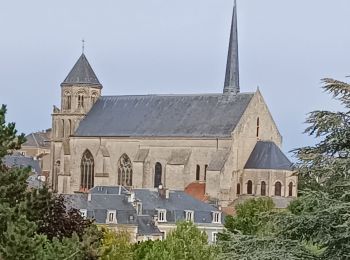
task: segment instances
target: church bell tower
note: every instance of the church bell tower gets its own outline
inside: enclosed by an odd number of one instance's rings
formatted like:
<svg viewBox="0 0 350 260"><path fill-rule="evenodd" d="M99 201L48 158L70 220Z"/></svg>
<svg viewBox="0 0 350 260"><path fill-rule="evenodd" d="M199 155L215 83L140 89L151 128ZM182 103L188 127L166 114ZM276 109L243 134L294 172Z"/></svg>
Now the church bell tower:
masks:
<svg viewBox="0 0 350 260"><path fill-rule="evenodd" d="M53 190L57 190L60 175L70 175L66 171L69 160L65 158L70 154L69 147L69 138L73 136L81 121L86 115L101 95L102 86L83 52L67 76L61 84L61 103L60 108L54 106L52 117L52 131L51 154L51 181ZM64 190L64 187L60 187L60 190Z"/></svg>

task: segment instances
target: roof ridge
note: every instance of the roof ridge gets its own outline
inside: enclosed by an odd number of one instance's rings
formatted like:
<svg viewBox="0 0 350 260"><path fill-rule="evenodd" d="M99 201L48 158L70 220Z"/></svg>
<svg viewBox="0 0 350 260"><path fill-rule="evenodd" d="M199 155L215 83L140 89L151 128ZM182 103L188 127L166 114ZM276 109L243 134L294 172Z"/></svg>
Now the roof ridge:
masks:
<svg viewBox="0 0 350 260"><path fill-rule="evenodd" d="M34 133L32 133L33 138L38 147L39 147L39 144L36 138Z"/></svg>
<svg viewBox="0 0 350 260"><path fill-rule="evenodd" d="M199 94L194 93L192 94L140 94L132 95L128 94L122 95L102 95L101 98L105 98L122 97L186 97L205 96L226 96L225 94L221 93L197 93ZM236 95L234 96L249 95L253 95L256 93L254 92L244 92Z"/></svg>

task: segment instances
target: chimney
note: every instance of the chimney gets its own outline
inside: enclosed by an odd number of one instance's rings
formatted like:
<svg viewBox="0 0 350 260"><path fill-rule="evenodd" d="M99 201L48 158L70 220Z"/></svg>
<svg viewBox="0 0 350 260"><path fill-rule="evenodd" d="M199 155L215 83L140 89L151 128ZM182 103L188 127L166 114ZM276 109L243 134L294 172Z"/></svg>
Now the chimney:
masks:
<svg viewBox="0 0 350 260"><path fill-rule="evenodd" d="M167 189L165 191L165 198L168 199L169 199L170 195L170 191L171 190Z"/></svg>
<svg viewBox="0 0 350 260"><path fill-rule="evenodd" d="M132 190L128 195L128 202L132 203L135 202L135 194Z"/></svg>
<svg viewBox="0 0 350 260"><path fill-rule="evenodd" d="M164 189L162 184L160 184L158 188L158 191L159 197L164 198L165 196L165 189Z"/></svg>

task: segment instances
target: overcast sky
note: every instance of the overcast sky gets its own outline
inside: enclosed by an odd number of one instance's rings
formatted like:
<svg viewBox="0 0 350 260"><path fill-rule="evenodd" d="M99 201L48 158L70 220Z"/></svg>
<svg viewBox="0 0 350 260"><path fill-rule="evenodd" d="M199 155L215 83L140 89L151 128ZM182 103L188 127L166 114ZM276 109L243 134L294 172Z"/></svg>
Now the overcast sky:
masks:
<svg viewBox="0 0 350 260"><path fill-rule="evenodd" d="M0 0L0 102L8 105L8 119L16 122L19 130L26 133L51 127L52 106L60 103L60 85L81 53L81 38L86 40L86 55L103 86L103 95L170 93L213 93L222 91L224 78L233 0L99 0L66 0L54 1L40 0L22 1L14 0L10 1ZM350 0L238 0L239 45L241 90L245 92L254 91L259 87L284 138L284 151L312 143L312 139L302 134L306 113L316 109L338 109L339 105L321 90L320 78L331 77L346 81L345 76L350 75Z"/></svg>

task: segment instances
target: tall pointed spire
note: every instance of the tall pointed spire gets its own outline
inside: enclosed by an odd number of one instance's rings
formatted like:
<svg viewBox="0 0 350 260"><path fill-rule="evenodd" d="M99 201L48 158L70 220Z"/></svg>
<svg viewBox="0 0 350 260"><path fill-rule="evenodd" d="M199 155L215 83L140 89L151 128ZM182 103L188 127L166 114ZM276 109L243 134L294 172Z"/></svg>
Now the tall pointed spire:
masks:
<svg viewBox="0 0 350 260"><path fill-rule="evenodd" d="M239 68L238 45L238 41L237 18L237 9L236 0L234 2L233 13L230 38L228 56L227 61L225 80L223 93L230 94L236 95L240 92L239 77Z"/></svg>

